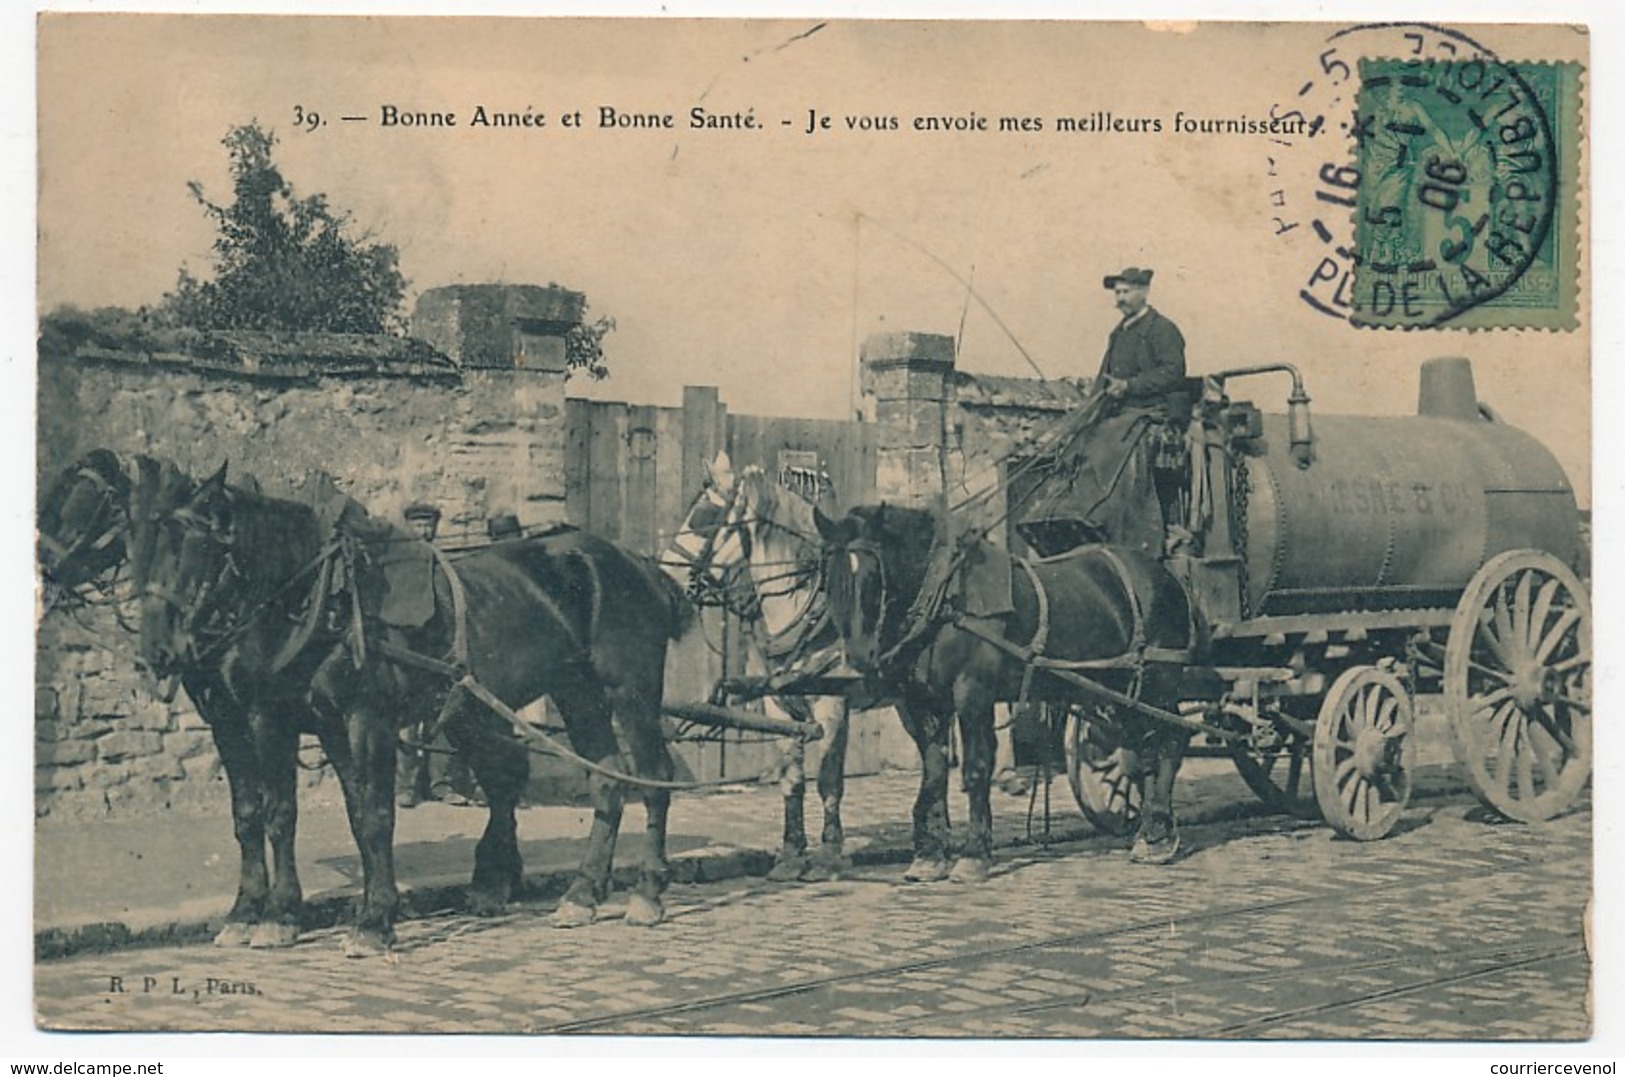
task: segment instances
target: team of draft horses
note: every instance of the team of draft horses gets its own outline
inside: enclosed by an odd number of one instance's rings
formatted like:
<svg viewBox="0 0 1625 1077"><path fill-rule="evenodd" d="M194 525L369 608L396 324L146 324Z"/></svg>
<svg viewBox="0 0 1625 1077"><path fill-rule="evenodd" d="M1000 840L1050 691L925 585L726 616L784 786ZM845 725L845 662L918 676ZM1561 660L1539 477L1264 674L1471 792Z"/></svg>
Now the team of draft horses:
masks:
<svg viewBox="0 0 1625 1077"><path fill-rule="evenodd" d="M804 738L786 738L784 830L776 877L838 872L846 865L840 816L847 710L843 684L896 709L920 753L911 880L981 880L989 873L995 704L1054 688L1023 657L1030 645L1136 695L1171 706L1147 647L1170 653L1194 643L1183 592L1151 553L1084 544L1078 556L1015 563L977 531L950 532L952 514L874 504L829 520L815 498L719 459L662 564L577 529L525 537L510 519L488 545L452 557L433 546L434 508L407 506L408 531L376 519L326 480L302 502L265 496L250 477L231 482L225 467L201 481L168 462L96 450L66 470L40 502L40 560L49 595L64 599L130 584L139 606L139 662L169 700L182 688L212 731L228 782L241 867L236 897L216 941L222 945L289 946L299 935L302 899L294 853L299 738L316 736L340 783L365 882L345 951L359 957L389 949L399 905L392 854L401 732L449 743L483 793L490 815L476 850L469 902L477 913L500 910L523 886L515 816L534 747L570 759L587 771L594 818L582 865L554 915L562 927L590 922L609 891L613 850L629 785L645 803L649 842L624 918L631 924L658 924L667 881L666 820L676 779L662 724L665 652L697 622L695 600L712 599L749 614L777 700L826 739L817 781L825 817L819 847L809 854L802 807ZM1146 304L1152 271L1132 268L1103 280L1120 311L1091 401L1080 408L1070 434L1111 430L1105 411L1130 411L1177 386L1185 367L1179 330ZM1123 748L1147 782L1137 857L1166 861L1177 850L1170 787L1187 735L1144 722ZM1141 454L1114 437L1070 438L1069 487L1114 468L1106 495ZM951 852L947 803L950 727L958 720L970 826ZM569 743L519 719L518 710L547 697ZM1050 532L1083 539L1075 514L1062 510ZM1132 507L1118 538L1144 523ZM1115 500L1102 496L1081 517Z"/></svg>
<svg viewBox="0 0 1625 1077"><path fill-rule="evenodd" d="M594 820L582 865L553 917L562 926L589 923L610 890L611 858L629 784L646 804L648 851L628 899L627 923L658 924L668 876L665 834L671 793L680 788L661 724L666 647L694 627L698 602L721 602L750 617L773 691L791 718L819 726L826 746L817 780L824 813L822 840L810 852L802 812L804 737L786 737L784 833L775 878L826 876L846 867L840 818L847 708L843 684L897 711L921 753L910 880L983 880L989 871L995 703L1042 692L1033 675L996 638L1028 640L1041 629L1072 659L1111 659L1142 643L1146 625L1187 623L1161 613L1126 622L1121 613L1154 564L1149 558L1080 556L1010 573L1005 610L966 615L954 581L975 577L977 562L1005 556L984 542L944 540L943 520L925 510L871 504L831 520L807 494L752 466L735 474L721 456L665 556L651 560L580 529L512 536L451 555L433 546L416 510L406 529L376 519L335 489L298 501L266 496L248 476L192 477L170 462L97 450L67 469L42 498L40 554L46 584L60 602L99 588L137 600L138 663L169 700L181 688L211 728L228 782L241 867L237 894L216 941L221 945L288 946L300 933L302 896L294 854L299 738L314 735L340 781L365 883L345 952L360 956L389 949L399 906L392 853L401 730L446 739L468 766L490 811L476 854L468 902L477 913L499 910L522 890L515 810L527 783L530 749L560 753L587 769ZM1147 728L1148 807L1136 854L1165 860L1177 843L1159 775L1171 786L1179 745ZM950 846L947 802L950 728L957 716L970 827ZM546 697L568 743L518 719L517 710ZM1150 585L1142 590L1150 603L1174 600ZM1184 646L1178 630L1153 645ZM1034 597L1046 593L1041 627Z"/></svg>

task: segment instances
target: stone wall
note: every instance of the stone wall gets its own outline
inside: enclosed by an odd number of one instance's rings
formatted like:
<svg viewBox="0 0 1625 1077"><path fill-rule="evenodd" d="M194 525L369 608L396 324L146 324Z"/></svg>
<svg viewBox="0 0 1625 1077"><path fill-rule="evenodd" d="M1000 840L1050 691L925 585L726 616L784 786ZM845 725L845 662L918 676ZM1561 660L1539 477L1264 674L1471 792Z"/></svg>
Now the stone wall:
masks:
<svg viewBox="0 0 1625 1077"><path fill-rule="evenodd" d="M528 526L564 521L564 348L548 340L552 327L502 324L483 348L480 369L465 369L422 340L252 333L155 335L122 347L80 343L69 354L42 351L39 366L39 475L42 486L93 447L171 459L194 475L209 474L225 460L234 479L251 474L273 496L298 496L314 471L326 471L375 515L396 520L407 502L428 499L444 511L440 538L449 544L480 541L490 516L512 513ZM90 818L224 798L224 784L209 734L182 695L166 706L134 672L134 635L106 607L51 613L39 626L36 674L36 814ZM455 314L458 296L425 294L438 319ZM510 349L515 361L505 369L489 358L497 347ZM312 769L306 781L318 782L326 771Z"/></svg>
<svg viewBox="0 0 1625 1077"><path fill-rule="evenodd" d="M408 501L429 500L442 508L441 540L451 545L480 542L490 516L513 513L529 526L565 520L564 317L582 309L580 297L560 289L458 286L426 293L414 317L412 339L238 333L147 336L123 346L80 342L67 351L41 349L38 469L42 485L93 447L169 458L197 476L228 462L232 476L253 475L271 495L298 496L314 470L325 470L374 514L394 519ZM128 815L158 807L224 803L224 779L208 732L182 696L164 705L134 671L134 637L108 606L52 613L39 626L36 679L36 812L42 816L77 818ZM876 489L885 500L930 507L965 504L972 519L991 523L1003 519L1002 463L1082 399L1081 384L978 376L956 370L952 338L924 333L888 333L863 342L864 417L877 425ZM303 771L307 786L331 780L328 768Z"/></svg>
<svg viewBox="0 0 1625 1077"><path fill-rule="evenodd" d="M1074 379L1043 380L975 375L957 369L953 338L946 335L900 332L873 335L864 341L861 356L865 419L879 425L876 484L879 496L894 503L933 508L949 507L968 526L993 526L990 537L1002 544L1005 530L995 525L1005 517L1004 467L1085 398L1088 382Z"/></svg>

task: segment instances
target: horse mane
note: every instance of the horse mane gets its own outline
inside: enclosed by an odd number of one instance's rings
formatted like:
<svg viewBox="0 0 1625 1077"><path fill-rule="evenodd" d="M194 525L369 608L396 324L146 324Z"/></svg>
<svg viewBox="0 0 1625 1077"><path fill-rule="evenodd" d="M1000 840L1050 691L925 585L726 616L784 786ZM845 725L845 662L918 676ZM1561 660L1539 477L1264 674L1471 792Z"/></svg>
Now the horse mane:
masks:
<svg viewBox="0 0 1625 1077"><path fill-rule="evenodd" d="M234 485L225 491L229 506L233 554L250 587L250 599L261 600L285 584L315 556L322 540L314 510L300 502L275 498Z"/></svg>
<svg viewBox="0 0 1625 1077"><path fill-rule="evenodd" d="M800 556L811 558L817 556L819 544L815 515L820 507L798 490L772 479L761 466L752 464L744 468L739 477L740 493L756 506L756 514L762 519L771 521L798 545Z"/></svg>
<svg viewBox="0 0 1625 1077"><path fill-rule="evenodd" d="M880 548L885 559L887 575L892 582L890 601L905 608L914 602L923 586L932 549L937 540L940 528L935 514L925 509L881 503L855 506L847 516L857 524L857 536L873 542Z"/></svg>

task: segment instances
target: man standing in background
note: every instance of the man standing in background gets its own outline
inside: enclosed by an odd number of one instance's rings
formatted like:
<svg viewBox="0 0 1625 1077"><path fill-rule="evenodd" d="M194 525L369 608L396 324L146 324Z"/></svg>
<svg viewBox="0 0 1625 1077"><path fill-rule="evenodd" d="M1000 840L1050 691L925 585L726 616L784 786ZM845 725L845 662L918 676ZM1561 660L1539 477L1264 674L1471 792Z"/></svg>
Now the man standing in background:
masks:
<svg viewBox="0 0 1625 1077"><path fill-rule="evenodd" d="M426 743L433 722L423 722L404 729L397 775L397 805L402 808L410 808L429 800L444 800L449 803L468 804L476 800L473 781L463 758L453 750L442 732L432 744ZM421 501L408 504L401 513L414 537L432 543L437 535L441 512L436 506Z"/></svg>

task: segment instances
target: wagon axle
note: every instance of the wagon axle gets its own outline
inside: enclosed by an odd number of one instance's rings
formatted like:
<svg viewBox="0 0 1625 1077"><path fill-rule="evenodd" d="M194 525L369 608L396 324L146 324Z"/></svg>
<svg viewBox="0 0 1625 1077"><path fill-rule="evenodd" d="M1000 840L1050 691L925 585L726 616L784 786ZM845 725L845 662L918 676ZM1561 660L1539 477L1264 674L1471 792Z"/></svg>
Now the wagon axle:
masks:
<svg viewBox="0 0 1625 1077"><path fill-rule="evenodd" d="M1516 663L1516 667L1509 685L1510 696L1523 712L1530 713L1543 705L1563 701L1564 678L1559 672L1529 656Z"/></svg>
<svg viewBox="0 0 1625 1077"><path fill-rule="evenodd" d="M1359 776L1372 783L1385 798L1391 800L1397 795L1397 781L1404 772L1403 751L1407 734L1403 729L1396 732L1367 727L1356 736L1352 756L1355 771Z"/></svg>

